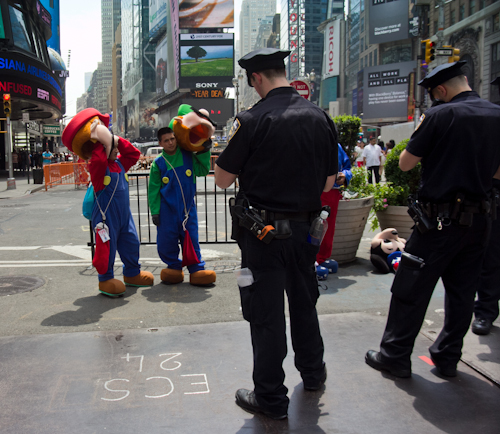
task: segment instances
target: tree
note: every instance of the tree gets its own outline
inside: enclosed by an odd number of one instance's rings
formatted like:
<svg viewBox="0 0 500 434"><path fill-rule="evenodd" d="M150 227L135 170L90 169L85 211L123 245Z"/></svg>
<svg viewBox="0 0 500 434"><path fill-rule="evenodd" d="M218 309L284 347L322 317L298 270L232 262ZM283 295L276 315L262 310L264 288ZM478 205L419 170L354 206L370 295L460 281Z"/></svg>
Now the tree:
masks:
<svg viewBox="0 0 500 434"><path fill-rule="evenodd" d="M194 58L196 61L197 63L198 61L198 59L206 56L207 54L206 50L204 49L200 46L193 46L188 50L186 54L190 57Z"/></svg>
<svg viewBox="0 0 500 434"><path fill-rule="evenodd" d="M356 145L360 127L361 127L361 119L355 116L345 115L341 115L332 118L336 125L339 137L339 141L342 146L349 157L353 165L355 158L354 155L354 149Z"/></svg>

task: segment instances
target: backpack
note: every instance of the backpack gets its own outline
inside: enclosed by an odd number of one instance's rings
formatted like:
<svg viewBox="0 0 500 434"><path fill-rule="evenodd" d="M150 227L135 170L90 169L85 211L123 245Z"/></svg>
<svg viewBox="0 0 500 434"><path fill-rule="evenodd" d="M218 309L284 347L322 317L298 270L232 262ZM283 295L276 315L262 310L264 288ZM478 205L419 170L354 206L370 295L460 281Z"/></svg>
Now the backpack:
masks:
<svg viewBox="0 0 500 434"><path fill-rule="evenodd" d="M92 213L94 205L95 199L94 187L93 187L92 183L89 183L83 202L82 207L82 212L84 217L89 220L92 220Z"/></svg>

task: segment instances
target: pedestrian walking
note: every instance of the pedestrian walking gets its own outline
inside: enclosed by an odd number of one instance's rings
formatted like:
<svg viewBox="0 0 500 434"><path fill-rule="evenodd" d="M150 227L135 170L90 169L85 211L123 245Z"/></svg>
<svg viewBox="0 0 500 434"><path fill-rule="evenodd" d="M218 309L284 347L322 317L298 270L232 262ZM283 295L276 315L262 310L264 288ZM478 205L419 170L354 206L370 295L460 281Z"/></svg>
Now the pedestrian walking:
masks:
<svg viewBox="0 0 500 434"><path fill-rule="evenodd" d="M418 84L426 88L431 98L444 102L427 110L423 115L405 150L400 155L399 166L404 171L410 170L422 161L422 177L417 199L410 202L410 211L417 223L407 243L391 289L392 295L389 313L379 352L371 350L366 353L365 362L374 368L387 371L398 377L411 377L411 355L415 339L423 322L429 302L438 279L442 279L446 293L444 327L428 351L439 374L448 377L456 376L464 338L471 322L475 294L491 223L490 213L493 178L500 166L500 150L496 128L500 122L500 107L482 99L470 88L461 68L465 61L438 66Z"/></svg>
<svg viewBox="0 0 500 434"><path fill-rule="evenodd" d="M282 363L287 353L284 307L284 289L288 298L293 346L295 353L295 365L300 372L305 390L319 390L324 384L327 374L323 358L324 349L315 305L319 296L314 263L319 247L307 242L308 232L312 221L321 212L321 192L331 190L338 170L337 151L338 138L334 123L325 112L299 95L287 82L284 60L291 52L268 48L251 51L239 60L239 65L246 70L248 84L255 89L262 99L250 109L237 115L232 126L227 147L215 164L215 183L222 188L227 188L239 177L241 187L232 207L234 236L237 240L242 254L242 268L250 270L252 283L240 281L240 293L243 316L249 322L254 356L253 390L239 389L236 393L236 404L250 412L259 412L274 419L286 419L289 402Z"/></svg>

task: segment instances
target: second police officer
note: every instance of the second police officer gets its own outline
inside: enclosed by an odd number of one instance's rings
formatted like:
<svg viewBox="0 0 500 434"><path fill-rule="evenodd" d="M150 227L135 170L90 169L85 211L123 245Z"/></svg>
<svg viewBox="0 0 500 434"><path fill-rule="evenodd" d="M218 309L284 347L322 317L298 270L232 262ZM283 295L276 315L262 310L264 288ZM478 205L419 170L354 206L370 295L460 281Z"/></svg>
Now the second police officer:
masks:
<svg viewBox="0 0 500 434"><path fill-rule="evenodd" d="M485 248L490 232L492 203L491 196L493 179L500 165L500 149L497 132L500 121L500 107L482 99L470 88L461 68L465 61L438 66L418 84L426 88L431 98L443 102L427 110L423 115L406 148L400 156L399 166L404 171L410 170L422 161L421 185L418 192L418 200L408 205L417 223L408 241L391 289L392 295L386 327L380 346L380 352L369 350L365 356L366 363L375 369L388 371L396 377L409 377L411 373L411 355L415 339L421 327L429 302L438 279L442 279L445 290L445 316L443 329L429 350L438 373L447 377L454 377L461 354L463 339L468 330L472 317L475 294Z"/></svg>

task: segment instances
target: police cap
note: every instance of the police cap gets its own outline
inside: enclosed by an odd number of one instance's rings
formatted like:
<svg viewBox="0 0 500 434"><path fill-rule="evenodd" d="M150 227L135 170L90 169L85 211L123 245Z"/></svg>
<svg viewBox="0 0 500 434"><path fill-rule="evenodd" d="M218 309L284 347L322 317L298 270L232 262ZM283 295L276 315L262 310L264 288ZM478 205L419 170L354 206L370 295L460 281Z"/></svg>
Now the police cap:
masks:
<svg viewBox="0 0 500 434"><path fill-rule="evenodd" d="M458 62L444 64L439 66L434 69L423 79L418 83L421 86L425 87L429 93L436 87L449 80L457 76L464 75L461 69L461 67L467 63L464 61L456 61Z"/></svg>
<svg viewBox="0 0 500 434"><path fill-rule="evenodd" d="M492 85L496 85L500 86L500 76L494 79L494 80L489 83Z"/></svg>
<svg viewBox="0 0 500 434"><path fill-rule="evenodd" d="M238 62L240 66L246 70L248 83L252 87L250 80L253 72L259 72L264 70L285 68L284 60L291 52L287 50L284 51L273 48L261 48L251 52L242 57Z"/></svg>

